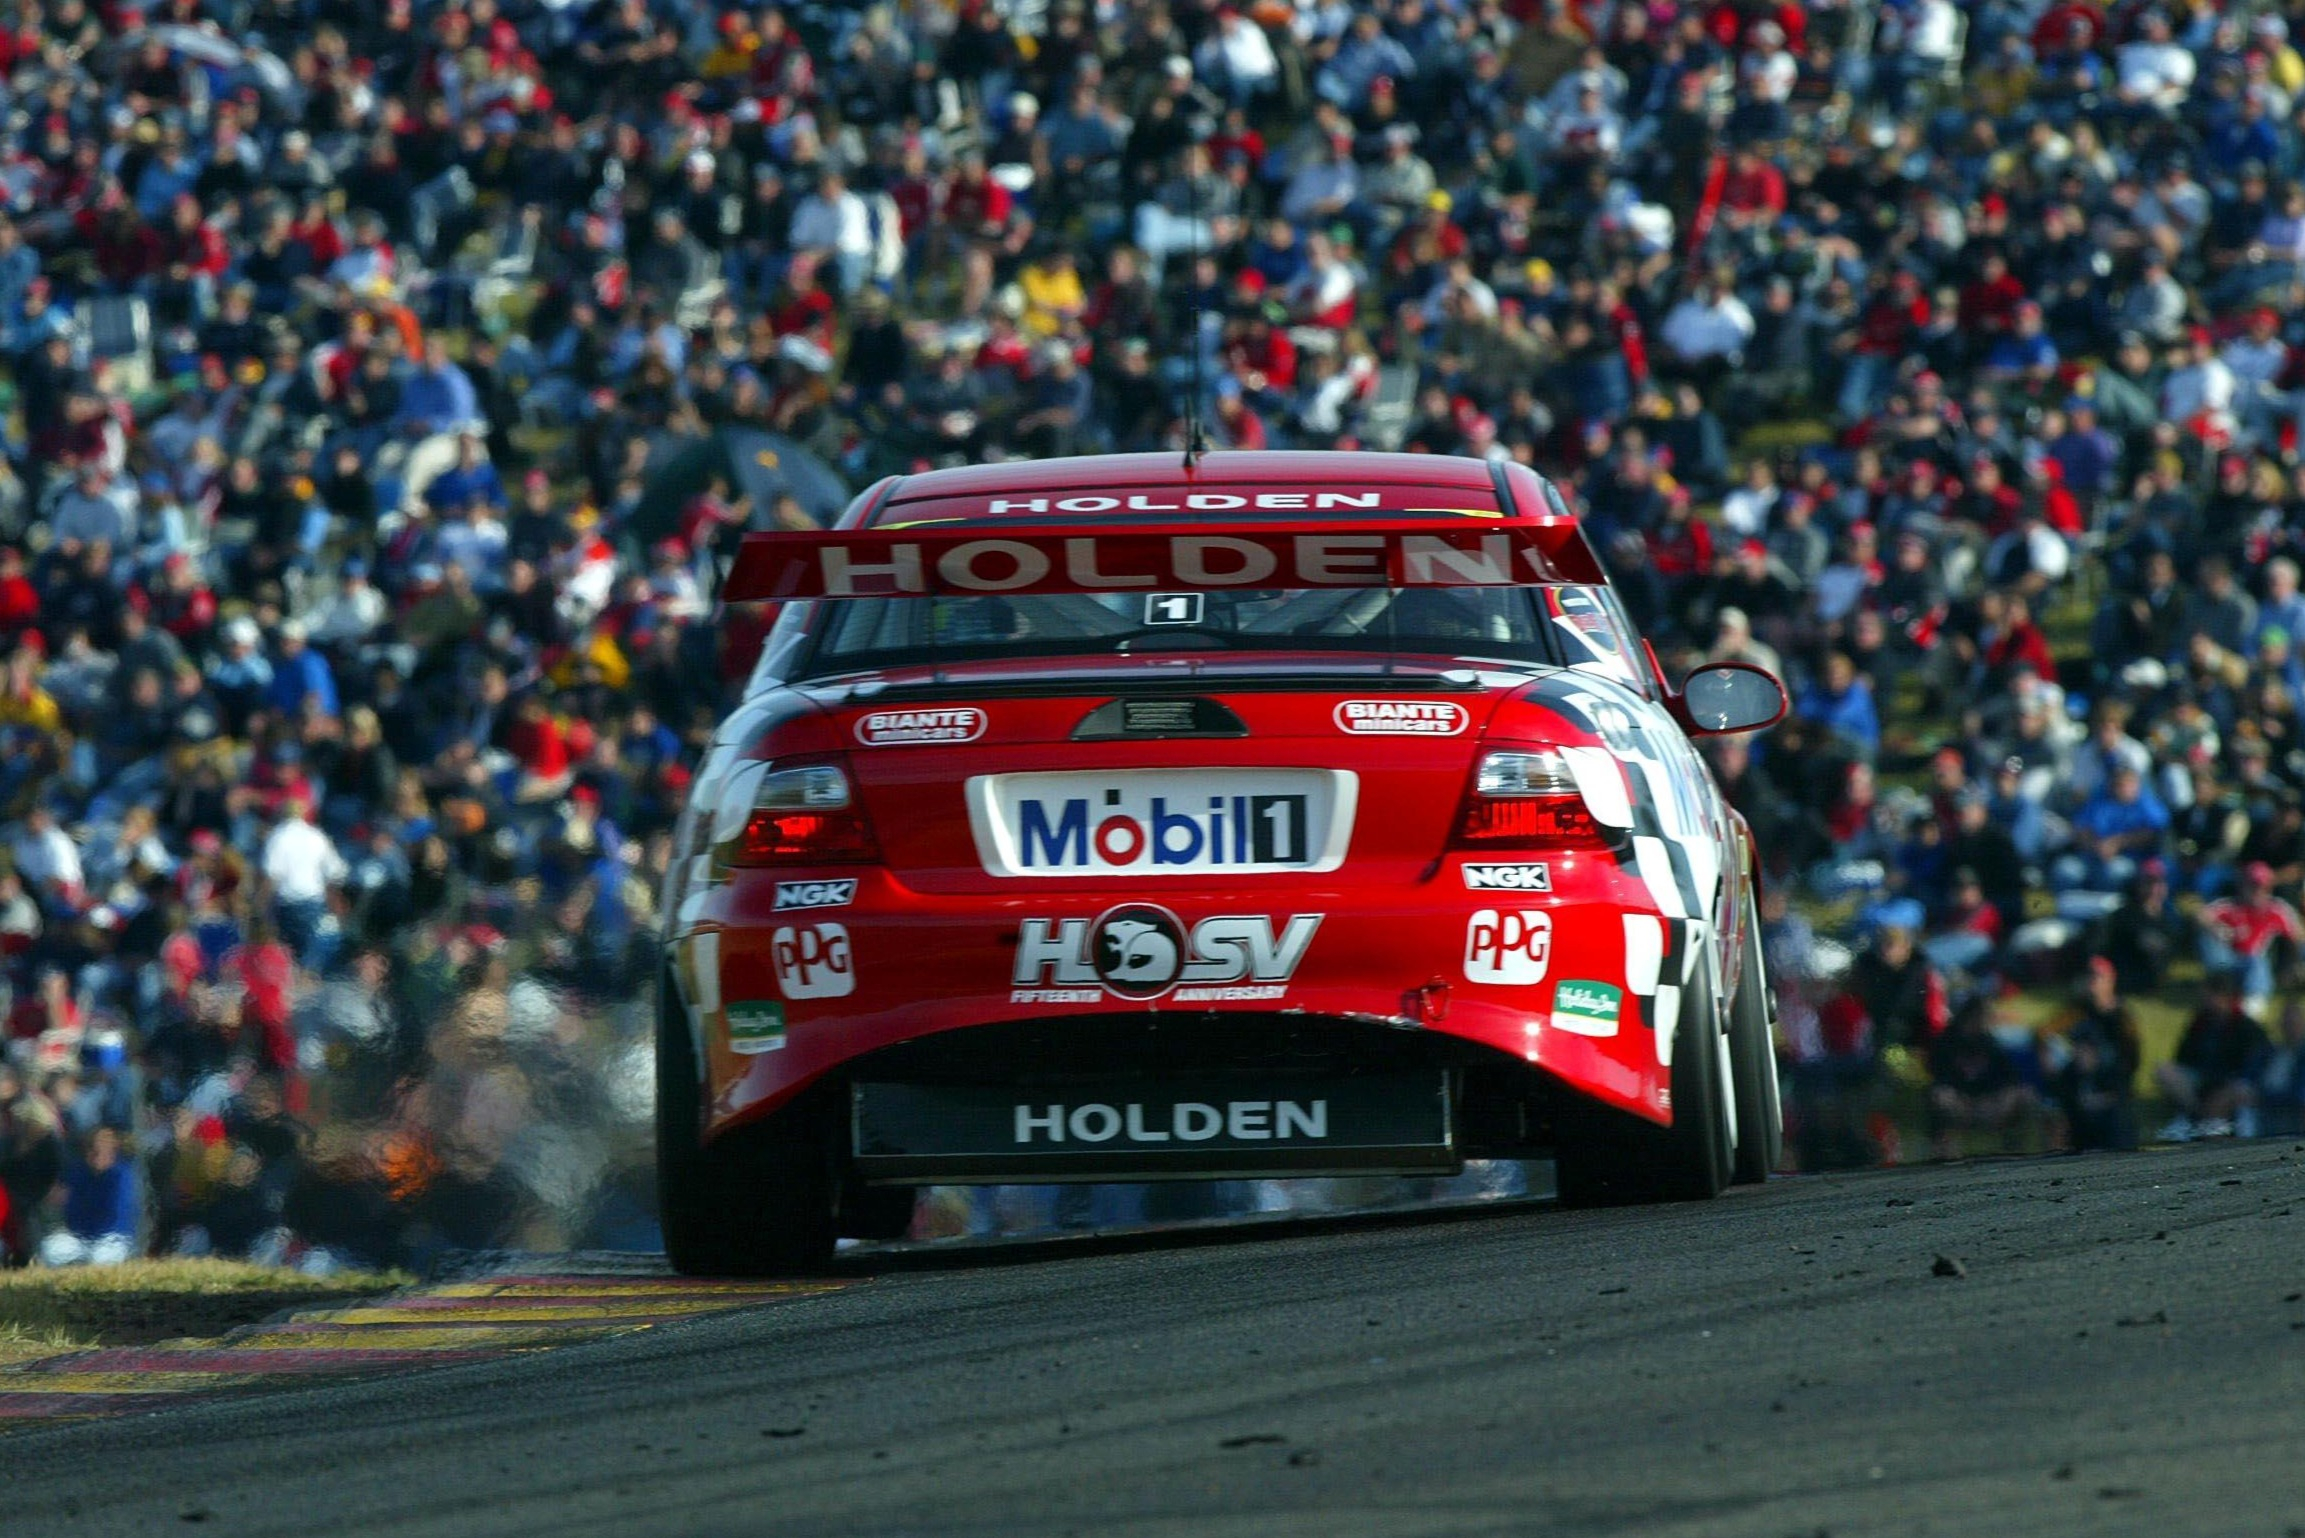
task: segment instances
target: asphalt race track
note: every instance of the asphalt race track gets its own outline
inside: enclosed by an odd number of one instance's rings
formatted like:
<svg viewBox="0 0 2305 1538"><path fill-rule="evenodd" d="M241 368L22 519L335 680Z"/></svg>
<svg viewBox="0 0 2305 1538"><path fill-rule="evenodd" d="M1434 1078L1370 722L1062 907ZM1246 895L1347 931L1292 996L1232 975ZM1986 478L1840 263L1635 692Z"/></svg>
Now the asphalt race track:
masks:
<svg viewBox="0 0 2305 1538"><path fill-rule="evenodd" d="M1705 1206L1591 1214L1542 1208L863 1262L849 1289L544 1354L16 1434L0 1440L0 1527L8 1534L1089 1534L1956 1534L2305 1535L2305 1145L2279 1141L2134 1155L1982 1164L1784 1182Z"/></svg>

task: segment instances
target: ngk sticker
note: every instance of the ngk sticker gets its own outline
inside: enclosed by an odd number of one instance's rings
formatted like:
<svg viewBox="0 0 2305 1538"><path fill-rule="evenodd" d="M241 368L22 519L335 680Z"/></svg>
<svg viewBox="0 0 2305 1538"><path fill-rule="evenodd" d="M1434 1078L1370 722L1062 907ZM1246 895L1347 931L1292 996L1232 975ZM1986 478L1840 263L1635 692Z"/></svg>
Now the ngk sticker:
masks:
<svg viewBox="0 0 2305 1538"><path fill-rule="evenodd" d="M982 737L987 728L986 712L975 707L954 707L871 711L859 718L854 731L859 742L874 746L939 743L966 743Z"/></svg>
<svg viewBox="0 0 2305 1538"><path fill-rule="evenodd" d="M1543 911L1483 910L1474 913L1469 921L1465 966L1467 981L1520 986L1541 983L1547 976L1552 936L1551 916Z"/></svg>
<svg viewBox="0 0 2305 1538"><path fill-rule="evenodd" d="M855 972L849 936L844 924L820 923L814 925L779 927L772 936L772 958L777 984L787 1000L847 997L855 990Z"/></svg>
<svg viewBox="0 0 2305 1538"><path fill-rule="evenodd" d="M1450 701L1368 699L1342 701L1333 710L1333 719L1339 730L1352 735L1452 736L1461 734L1470 722L1465 707Z"/></svg>
<svg viewBox="0 0 2305 1538"><path fill-rule="evenodd" d="M987 872L1003 876L1095 876L1336 870L1344 861L1357 791L1357 777L1346 771L1233 769L1036 773L976 777L968 785L973 833Z"/></svg>
<svg viewBox="0 0 2305 1538"><path fill-rule="evenodd" d="M1468 890L1504 890L1549 893L1552 889L1548 862L1528 862L1527 863L1481 864L1468 863L1462 867L1462 878Z"/></svg>
<svg viewBox="0 0 2305 1538"><path fill-rule="evenodd" d="M1012 1003L1094 1003L1102 994L1141 1002L1173 993L1177 1003L1279 999L1312 942L1324 915L1298 913L1278 922L1269 915L1227 915L1202 918L1188 927L1166 907L1127 902L1093 918L1027 918L1020 925L1014 969Z"/></svg>
<svg viewBox="0 0 2305 1538"><path fill-rule="evenodd" d="M776 884L773 907L776 911L845 906L852 902L858 882L853 877L834 880L783 881Z"/></svg>

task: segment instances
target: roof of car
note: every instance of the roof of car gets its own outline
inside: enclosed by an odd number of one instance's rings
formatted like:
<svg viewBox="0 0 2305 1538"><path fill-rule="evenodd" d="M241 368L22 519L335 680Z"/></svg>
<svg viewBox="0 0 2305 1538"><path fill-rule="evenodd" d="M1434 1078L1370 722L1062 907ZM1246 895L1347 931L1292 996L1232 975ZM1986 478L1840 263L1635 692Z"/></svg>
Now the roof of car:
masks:
<svg viewBox="0 0 2305 1538"><path fill-rule="evenodd" d="M1510 500L1500 496L1498 470L1487 461L1451 456L1373 452L1222 451L1203 454L1189 467L1180 453L1108 455L977 465L904 476L862 498L861 521L880 526L935 520L1071 514L1189 512L1203 517L1237 508L1270 513L1296 507L1314 513L1351 509L1461 512L1491 517L1559 518L1566 509L1548 500L1539 477L1518 464L1503 467ZM1244 502L1216 500L1232 495L1248 497ZM1300 492L1311 500L1291 501Z"/></svg>

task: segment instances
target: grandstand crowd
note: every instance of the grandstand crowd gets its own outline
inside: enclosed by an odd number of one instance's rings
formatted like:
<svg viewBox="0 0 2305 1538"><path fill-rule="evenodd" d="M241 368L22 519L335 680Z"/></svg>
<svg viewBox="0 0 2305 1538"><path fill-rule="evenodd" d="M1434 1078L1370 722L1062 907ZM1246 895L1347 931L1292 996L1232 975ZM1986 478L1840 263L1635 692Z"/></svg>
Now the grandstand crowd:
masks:
<svg viewBox="0 0 2305 1538"><path fill-rule="evenodd" d="M2305 1092L2305 1009L2295 1002L2305 861L2305 467L2305 67L2281 4L2064 0L1033 0L728 6L673 0L0 0L0 342L11 401L0 481L1 1252L60 1264L149 1251L391 1261L494 1238L595 1242L647 1224L632 1186L654 886L696 751L748 658L710 608L719 562L745 527L799 526L883 473L973 459L1177 447L1191 390L1216 447L1395 448L1527 460L1564 484L1668 665L1737 657L1780 671L1798 702L1788 725L1716 756L1772 864L1769 920L1799 1158L1808 1167L1897 1157L1901 1115L1944 1153L2028 1139L2078 1148L2296 1127Z"/></svg>

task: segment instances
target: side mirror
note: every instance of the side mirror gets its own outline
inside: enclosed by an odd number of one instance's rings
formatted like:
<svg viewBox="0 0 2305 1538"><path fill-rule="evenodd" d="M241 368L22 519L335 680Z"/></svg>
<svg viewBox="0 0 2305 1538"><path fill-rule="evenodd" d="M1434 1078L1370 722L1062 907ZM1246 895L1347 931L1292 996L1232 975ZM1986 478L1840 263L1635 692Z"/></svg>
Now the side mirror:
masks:
<svg viewBox="0 0 2305 1538"><path fill-rule="evenodd" d="M1782 684L1766 670L1747 664L1730 662L1703 666L1688 674L1678 701L1684 726L1694 736L1746 733L1774 725L1788 712L1790 702Z"/></svg>

